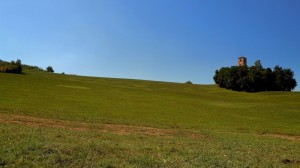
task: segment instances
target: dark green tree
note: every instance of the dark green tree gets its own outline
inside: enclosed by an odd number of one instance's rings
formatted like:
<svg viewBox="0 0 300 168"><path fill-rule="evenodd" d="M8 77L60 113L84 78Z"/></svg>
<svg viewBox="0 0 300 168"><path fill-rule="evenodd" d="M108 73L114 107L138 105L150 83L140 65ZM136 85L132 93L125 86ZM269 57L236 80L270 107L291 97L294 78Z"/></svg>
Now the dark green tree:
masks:
<svg viewBox="0 0 300 168"><path fill-rule="evenodd" d="M48 66L46 69L47 73L48 72L54 73L54 70L52 66Z"/></svg>
<svg viewBox="0 0 300 168"><path fill-rule="evenodd" d="M22 64L20 59L17 59L16 64L18 73L21 73L22 71Z"/></svg>
<svg viewBox="0 0 300 168"><path fill-rule="evenodd" d="M285 91L290 91L294 89L297 85L297 83L295 79L293 78L294 74L294 72L290 69L284 69L278 65L274 67L273 75L275 79L275 86L276 90Z"/></svg>

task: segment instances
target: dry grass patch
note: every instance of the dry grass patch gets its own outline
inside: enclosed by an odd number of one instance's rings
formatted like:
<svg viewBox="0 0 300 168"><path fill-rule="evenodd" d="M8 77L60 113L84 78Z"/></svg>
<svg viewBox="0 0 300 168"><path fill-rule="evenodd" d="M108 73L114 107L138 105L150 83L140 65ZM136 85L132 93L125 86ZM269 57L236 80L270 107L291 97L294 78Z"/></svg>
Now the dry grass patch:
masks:
<svg viewBox="0 0 300 168"><path fill-rule="evenodd" d="M184 131L176 129L162 129L150 127L142 126L127 125L115 124L109 124L101 123L97 124L93 123L78 122L61 120L50 119L28 116L24 115L2 114L0 112L0 123L12 123L34 127L49 127L53 128L70 130L75 131L90 131L106 133L112 133L120 135L127 135L134 134L154 136L163 137L170 137L168 138L174 137L180 135L186 136L195 139L199 138L203 138L206 136L199 134L193 133L188 131Z"/></svg>

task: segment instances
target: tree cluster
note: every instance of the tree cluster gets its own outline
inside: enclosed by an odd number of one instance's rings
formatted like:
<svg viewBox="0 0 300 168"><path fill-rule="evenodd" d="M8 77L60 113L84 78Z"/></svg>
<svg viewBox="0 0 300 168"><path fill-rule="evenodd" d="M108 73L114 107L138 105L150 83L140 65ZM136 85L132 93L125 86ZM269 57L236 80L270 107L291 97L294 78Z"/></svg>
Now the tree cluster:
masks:
<svg viewBox="0 0 300 168"><path fill-rule="evenodd" d="M0 72L11 73L22 73L22 67L21 60L17 59L19 60L8 62L0 60Z"/></svg>
<svg viewBox="0 0 300 168"><path fill-rule="evenodd" d="M46 71L41 68L37 66L34 66L22 64L20 59L18 59L15 61L8 62L6 61L0 60L0 72L9 73L22 73L22 70L40 71ZM54 71L53 67L52 66L48 66L46 69L47 72L49 72L53 73Z"/></svg>
<svg viewBox="0 0 300 168"><path fill-rule="evenodd" d="M279 66L275 66L273 70L269 68L263 68L259 60L255 62L255 65L250 67L246 66L241 66L223 67L219 69L221 70L216 70L215 74L213 78L214 78L215 83L219 85L219 87L229 89L236 91L256 92L263 91L291 91L297 86L297 82L294 78L294 72L290 69L284 69Z"/></svg>

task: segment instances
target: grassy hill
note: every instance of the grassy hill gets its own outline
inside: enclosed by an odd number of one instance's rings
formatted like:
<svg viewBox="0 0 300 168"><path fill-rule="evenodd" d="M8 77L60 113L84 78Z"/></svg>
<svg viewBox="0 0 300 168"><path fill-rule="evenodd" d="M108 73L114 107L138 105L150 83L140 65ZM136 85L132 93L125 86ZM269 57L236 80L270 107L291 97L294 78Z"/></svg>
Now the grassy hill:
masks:
<svg viewBox="0 0 300 168"><path fill-rule="evenodd" d="M45 166L108 167L239 167L300 166L300 92L272 92L252 93L234 92L218 88L214 85L200 85L121 79L85 77L80 76L56 74L28 70L23 74L10 74L0 73L0 133L0 166L18 167L23 166Z"/></svg>

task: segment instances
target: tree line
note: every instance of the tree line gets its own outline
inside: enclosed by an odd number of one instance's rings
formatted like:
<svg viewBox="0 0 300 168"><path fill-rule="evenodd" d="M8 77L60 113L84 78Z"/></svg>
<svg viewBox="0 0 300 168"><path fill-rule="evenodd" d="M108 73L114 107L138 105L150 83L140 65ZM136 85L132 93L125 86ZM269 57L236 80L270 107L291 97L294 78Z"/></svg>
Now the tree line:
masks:
<svg viewBox="0 0 300 168"><path fill-rule="evenodd" d="M0 60L0 72L11 73L22 73L22 66L21 61L19 58L18 60L9 62L4 61Z"/></svg>
<svg viewBox="0 0 300 168"><path fill-rule="evenodd" d="M18 59L15 61L8 62L6 61L0 60L0 72L9 73L18 73L18 74L22 73L23 68L24 69L38 71L46 71L41 68L37 66L34 66L22 64L22 63L20 59ZM52 66L48 66L46 69L47 72L54 72L54 70Z"/></svg>
<svg viewBox="0 0 300 168"><path fill-rule="evenodd" d="M297 82L294 78L294 72L290 69L285 69L279 66L275 66L273 70L270 68L264 68L259 60L255 62L255 65L250 67L246 66L241 66L223 67L215 71L214 79L215 83L219 85L219 87L229 89L236 91L256 92L263 91L291 91L297 86Z"/></svg>

